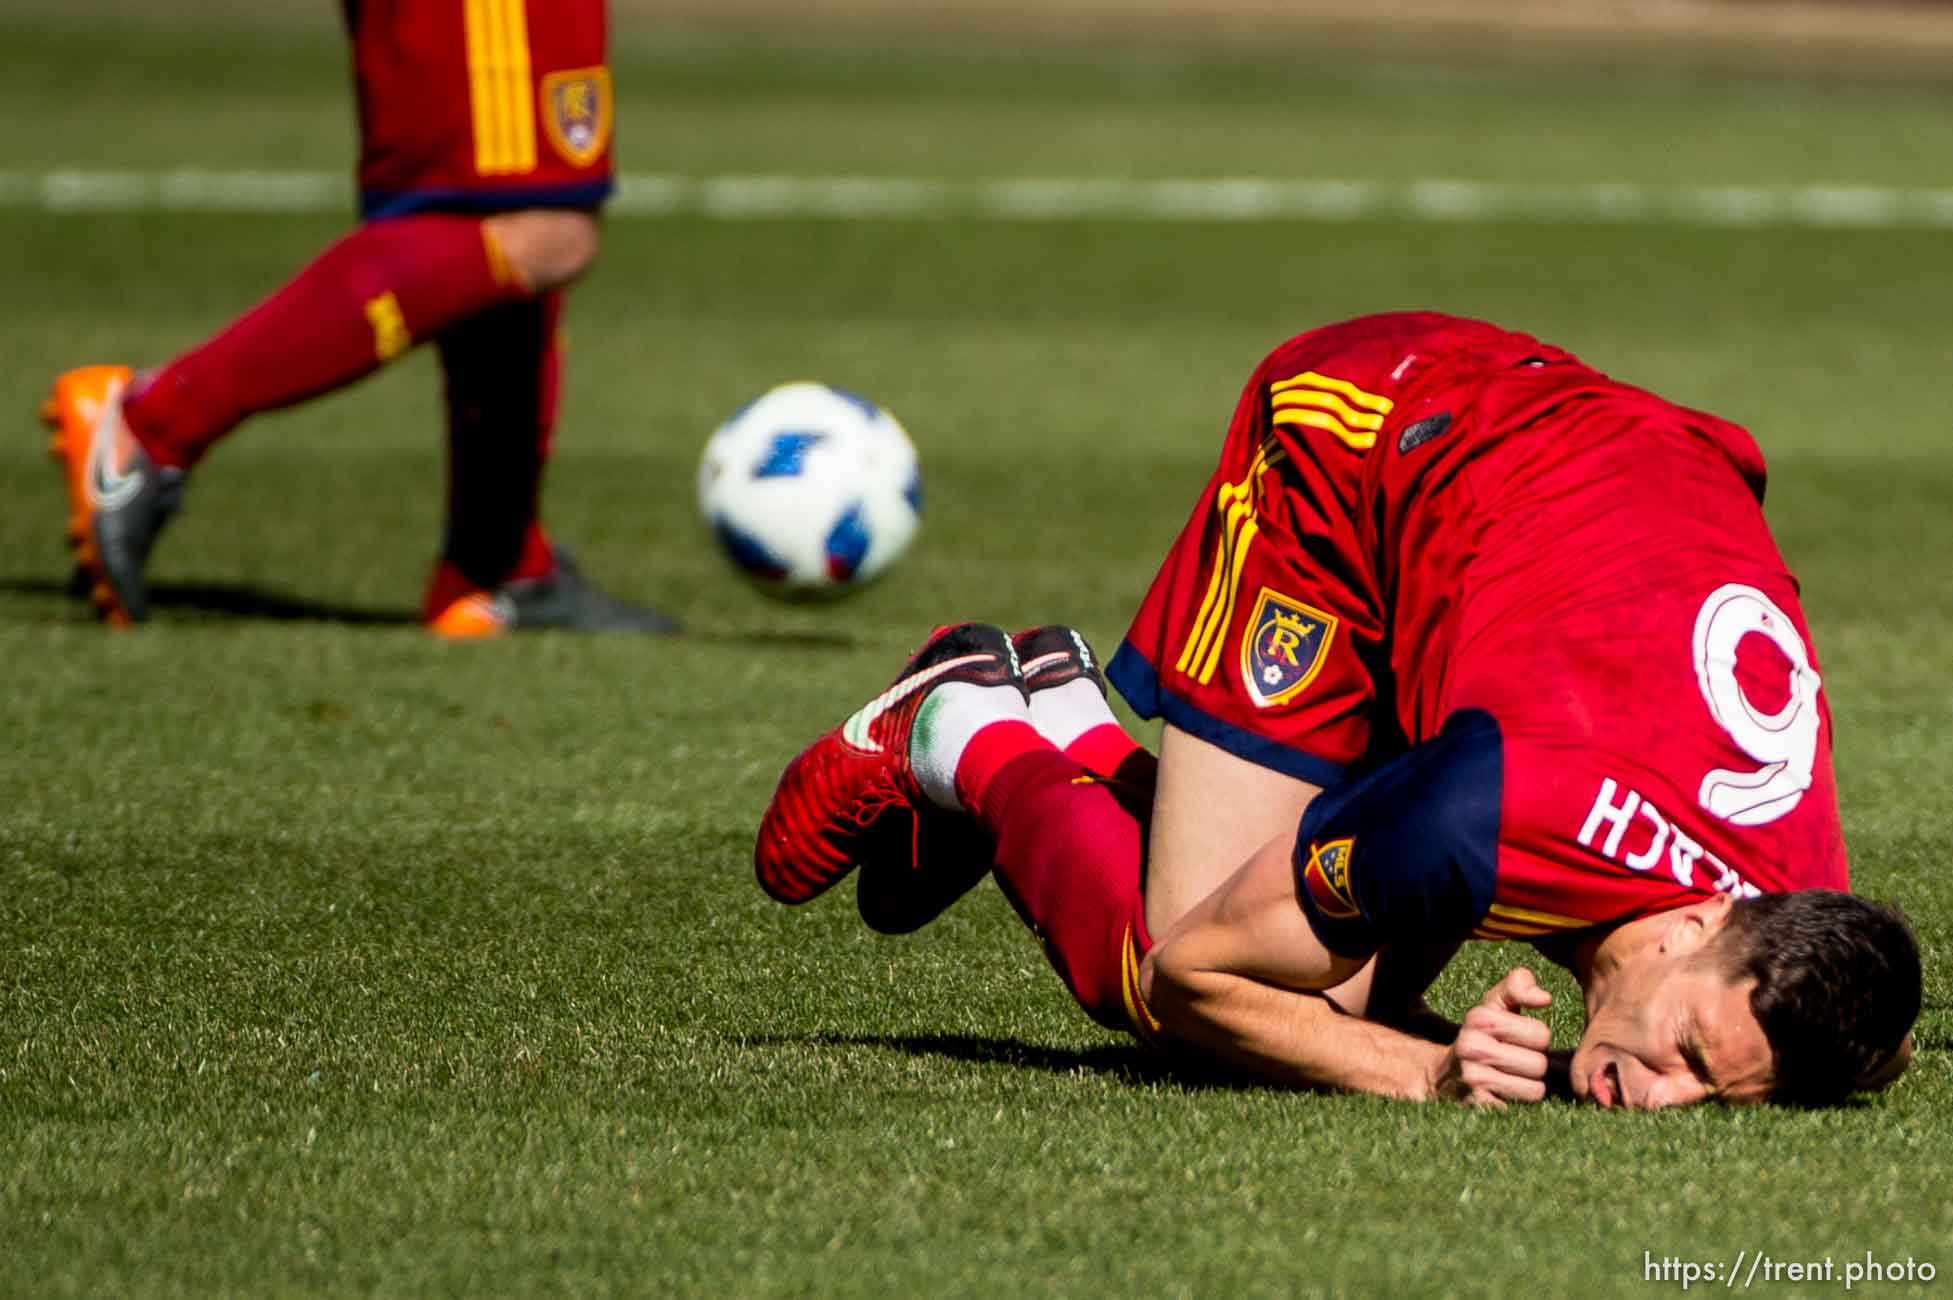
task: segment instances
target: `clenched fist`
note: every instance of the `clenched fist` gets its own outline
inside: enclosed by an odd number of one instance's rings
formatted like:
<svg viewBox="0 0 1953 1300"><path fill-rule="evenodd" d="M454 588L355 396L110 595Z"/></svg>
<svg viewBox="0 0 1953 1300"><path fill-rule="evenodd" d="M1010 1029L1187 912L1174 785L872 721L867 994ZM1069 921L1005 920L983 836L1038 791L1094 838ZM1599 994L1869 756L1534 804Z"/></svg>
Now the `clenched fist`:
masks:
<svg viewBox="0 0 1953 1300"><path fill-rule="evenodd" d="M1546 1096L1551 1030L1546 1024L1524 1013L1549 1006L1553 996L1538 983L1530 969L1514 968L1465 1016L1458 1037L1440 1061L1432 1086L1432 1095L1441 1099L1503 1107L1510 1101L1539 1102Z"/></svg>

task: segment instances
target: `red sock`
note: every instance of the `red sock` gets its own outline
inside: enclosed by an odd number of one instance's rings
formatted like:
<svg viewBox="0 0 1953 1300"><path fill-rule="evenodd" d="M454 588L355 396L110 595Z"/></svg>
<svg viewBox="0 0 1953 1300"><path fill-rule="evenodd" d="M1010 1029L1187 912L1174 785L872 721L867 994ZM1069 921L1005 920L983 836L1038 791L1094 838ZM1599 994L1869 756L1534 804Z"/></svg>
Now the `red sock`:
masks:
<svg viewBox="0 0 1953 1300"><path fill-rule="evenodd" d="M368 223L326 250L284 287L204 344L136 382L124 404L130 430L158 464L190 466L220 437L250 414L296 403L360 378L416 343L485 308L529 296L487 236L482 218L428 213Z"/></svg>
<svg viewBox="0 0 1953 1300"><path fill-rule="evenodd" d="M986 820L982 809L991 796L991 789L999 772L1027 753L1057 753L1028 721L1006 720L984 725L971 737L958 761L955 777L956 793L963 806L981 821Z"/></svg>
<svg viewBox="0 0 1953 1300"><path fill-rule="evenodd" d="M1143 754L1148 752L1115 722L1107 722L1087 729L1064 748L1064 753L1092 772L1106 776L1113 775L1136 754Z"/></svg>
<svg viewBox="0 0 1953 1300"><path fill-rule="evenodd" d="M479 582L462 570L454 561L443 556L437 563L423 598L422 620L431 624L451 605L463 598L499 585L503 581L541 576L555 566L554 554L546 535L538 524L532 522L521 536L517 563L504 578L488 583Z"/></svg>
<svg viewBox="0 0 1953 1300"><path fill-rule="evenodd" d="M1138 958L1152 946L1143 921L1142 874L1145 823L1109 784L1045 742L1031 746L1010 729L1028 724L1002 723L986 727L973 738L958 769L957 788L971 792L965 803L997 839L994 874L1023 921L1042 939L1049 960L1083 1009L1100 1024L1134 1032Z"/></svg>

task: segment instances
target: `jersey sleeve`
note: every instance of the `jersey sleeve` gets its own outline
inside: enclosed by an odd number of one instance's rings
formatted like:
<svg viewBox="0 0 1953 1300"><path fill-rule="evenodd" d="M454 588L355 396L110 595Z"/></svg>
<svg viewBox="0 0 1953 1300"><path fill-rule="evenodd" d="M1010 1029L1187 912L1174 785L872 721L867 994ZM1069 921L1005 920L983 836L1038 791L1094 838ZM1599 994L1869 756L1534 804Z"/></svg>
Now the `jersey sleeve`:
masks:
<svg viewBox="0 0 1953 1300"><path fill-rule="evenodd" d="M1483 711L1467 710L1454 715L1437 737L1315 798L1301 821L1294 856L1298 900L1318 938L1331 950L1345 957L1364 958L1387 945L1450 942L1466 938L1488 911L1496 889L1502 792L1502 741L1497 721Z"/></svg>

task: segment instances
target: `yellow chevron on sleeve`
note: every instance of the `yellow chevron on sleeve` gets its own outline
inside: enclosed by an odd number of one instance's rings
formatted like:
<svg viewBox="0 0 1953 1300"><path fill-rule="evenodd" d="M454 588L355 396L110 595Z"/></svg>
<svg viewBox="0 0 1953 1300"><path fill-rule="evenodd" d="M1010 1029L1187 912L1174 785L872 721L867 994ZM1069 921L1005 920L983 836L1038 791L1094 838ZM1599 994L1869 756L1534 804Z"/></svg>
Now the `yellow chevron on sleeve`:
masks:
<svg viewBox="0 0 1953 1300"><path fill-rule="evenodd" d="M1312 370L1270 385L1270 397L1298 388L1313 388L1338 394L1354 404L1381 415L1387 415L1394 408L1394 402L1389 398L1370 393L1344 380L1326 376Z"/></svg>
<svg viewBox="0 0 1953 1300"><path fill-rule="evenodd" d="M1282 411L1300 408L1316 408L1329 412L1353 429L1374 431L1380 429L1384 418L1382 414L1360 412L1332 393L1311 389L1295 389L1273 398L1273 407L1278 421Z"/></svg>
<svg viewBox="0 0 1953 1300"><path fill-rule="evenodd" d="M1332 434L1355 451L1367 451L1373 448L1384 418L1395 407L1392 399L1371 393L1349 382L1311 370L1269 385L1272 423L1318 429Z"/></svg>
<svg viewBox="0 0 1953 1300"><path fill-rule="evenodd" d="M1289 424L1319 429L1329 432L1354 450L1366 451L1374 447L1378 434L1373 431L1360 431L1349 428L1335 416L1325 411L1297 409L1275 413L1272 421L1277 424Z"/></svg>

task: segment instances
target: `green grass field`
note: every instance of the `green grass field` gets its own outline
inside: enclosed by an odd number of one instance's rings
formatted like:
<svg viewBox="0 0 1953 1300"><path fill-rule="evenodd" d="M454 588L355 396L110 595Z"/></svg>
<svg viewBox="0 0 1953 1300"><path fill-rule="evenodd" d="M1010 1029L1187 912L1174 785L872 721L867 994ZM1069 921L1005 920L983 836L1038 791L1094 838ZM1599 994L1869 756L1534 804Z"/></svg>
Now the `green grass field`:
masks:
<svg viewBox="0 0 1953 1300"><path fill-rule="evenodd" d="M339 216L52 212L0 209L0 409L16 416L0 468L0 1294L1361 1295L1646 1294L1643 1257L1914 1260L1953 1271L1953 877L1953 316L1953 236L1943 231L1525 224L618 220L570 315L572 369L548 515L596 575L685 616L694 634L668 644L541 636L475 646L434 643L412 621L440 524L437 371L418 355L346 395L253 423L207 461L156 561L157 620L137 635L105 635L65 596L60 493L30 417L50 375L81 360L162 360L277 284L347 223ZM1078 1013L992 886L908 940L868 934L843 891L798 911L772 905L751 883L751 833L780 768L802 743L877 691L932 620L1075 621L1108 650L1210 467L1239 383L1273 342L1337 316L1416 305L1486 316L1542 333L1614 373L1747 423L1773 461L1770 520L1803 584L1835 715L1842 803L1859 888L1910 910L1929 956L1918 1063L1890 1094L1837 1112L1595 1113L1560 1105L1497 1114L1196 1086L1169 1078ZM1953 185L1953 116L1944 84L1744 78L1726 72L1344 59L1303 76L1301 49L1259 56L753 47L630 29L619 36L625 166L688 175L1445 177L1539 183ZM66 167L346 168L352 144L341 48L325 20L258 33L199 26L105 42L77 19L0 18L0 172ZM730 578L694 517L691 478L705 433L742 398L796 376L871 392L906 420L922 451L930 511L915 552L883 585L829 608L772 605ZM1455 1013L1525 951L1477 945L1438 988ZM1571 984L1557 979L1556 1037L1579 1032Z"/></svg>

